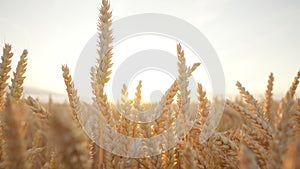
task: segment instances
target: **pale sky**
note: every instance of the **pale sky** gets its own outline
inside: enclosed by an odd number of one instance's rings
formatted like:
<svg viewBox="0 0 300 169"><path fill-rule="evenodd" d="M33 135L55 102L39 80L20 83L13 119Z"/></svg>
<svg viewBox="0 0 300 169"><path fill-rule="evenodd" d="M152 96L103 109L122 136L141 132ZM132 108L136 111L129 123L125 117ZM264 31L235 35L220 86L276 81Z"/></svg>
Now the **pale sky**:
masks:
<svg viewBox="0 0 300 169"><path fill-rule="evenodd" d="M300 0L253 0L249 1L233 0L135 0L111 0L114 20L135 14L146 13L157 13L168 14L185 20L198 28L208 39L218 54L224 70L226 82L226 91L228 95L237 94L235 83L238 79L253 94L264 93L269 73L273 72L275 76L275 93L280 94L285 92L291 83L293 78L300 69ZM96 33L96 24L100 1L90 0L0 0L0 44L11 43L15 54L14 61L14 66L23 49L27 48L29 52L28 70L26 74L25 87L30 88L35 88L65 94L65 88L61 73L61 64L68 64L73 72L74 71L77 59L86 42Z"/></svg>

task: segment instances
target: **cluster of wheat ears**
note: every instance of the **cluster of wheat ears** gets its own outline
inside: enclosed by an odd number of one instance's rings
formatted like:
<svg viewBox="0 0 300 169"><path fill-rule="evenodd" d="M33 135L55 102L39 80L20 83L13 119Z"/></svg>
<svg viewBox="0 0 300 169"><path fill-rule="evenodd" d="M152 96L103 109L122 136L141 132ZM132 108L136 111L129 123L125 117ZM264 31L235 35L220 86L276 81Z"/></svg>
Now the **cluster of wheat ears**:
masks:
<svg viewBox="0 0 300 169"><path fill-rule="evenodd" d="M201 84L198 84L198 98L197 103L190 103L188 85L190 76L199 65L198 62L189 68L186 64L183 50L179 44L177 45L178 65L178 77L166 92L159 103L161 114L153 123L141 123L130 121L118 112L121 110L128 115L137 113L147 107L147 103L142 103L142 81L137 87L134 99L128 99L128 92L125 84L121 90L122 98L118 110L108 99L104 89L110 78L112 63L112 38L110 5L107 0L103 0L100 10L98 25L98 55L97 64L91 70L91 82L94 98L94 105L99 113L103 115L110 126L121 134L136 138L147 138L162 133L168 128L176 128L174 121L183 114L187 113L188 108L196 105L192 110L197 113L196 122L184 137L172 148L157 155L140 158L125 157L116 155L99 147L83 130L78 116L82 111L81 103L67 65L62 66L63 76L70 104L55 104L50 99L48 104L43 104L30 96L26 98L22 97L24 76L27 64L27 50L23 51L12 78L8 75L11 69L11 60L13 55L10 45L6 44L3 49L0 67L0 107L1 111L0 130L0 168L13 169L54 169L61 168L65 169L134 168L162 168L166 169L177 168L229 168L254 169L258 168L267 169L300 168L299 159L300 155L299 142L300 116L300 100L295 98L295 94L300 78L300 72L298 72L286 94L280 101L272 100L272 94L274 78L272 72L268 80L265 98L261 101L256 100L238 81L236 85L242 97L242 100L226 101L224 113L220 125L205 142L199 142L199 136L202 128L211 112L210 107L211 102L207 98L206 93ZM108 144L113 144L114 138L107 137L102 140ZM144 146L145 151L152 148L151 146ZM170 137L176 136L176 129ZM7 83L10 78L12 83ZM182 123L180 127L186 127Z"/></svg>

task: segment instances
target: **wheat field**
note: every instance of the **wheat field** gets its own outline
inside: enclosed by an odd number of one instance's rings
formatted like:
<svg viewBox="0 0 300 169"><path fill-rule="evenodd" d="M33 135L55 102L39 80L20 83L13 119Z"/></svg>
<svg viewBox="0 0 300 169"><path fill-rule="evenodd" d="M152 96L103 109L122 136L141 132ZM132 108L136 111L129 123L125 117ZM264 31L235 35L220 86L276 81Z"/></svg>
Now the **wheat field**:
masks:
<svg viewBox="0 0 300 169"><path fill-rule="evenodd" d="M0 168L7 169L109 169L113 168L128 169L140 168L149 169L182 169L206 168L275 169L293 169L300 168L300 98L296 98L296 93L300 78L300 70L291 81L291 85L284 97L280 100L273 99L273 92L274 74L270 73L263 99L258 100L251 95L239 81L235 84L241 95L234 100L226 100L223 116L217 128L208 139L203 142L199 142L199 136L211 112L211 100L208 100L205 88L198 82L197 89L198 101L193 103L189 97L190 92L188 88L189 78L196 69L201 66L198 62L190 66L186 65L184 51L180 44L177 44L178 68L178 77L157 104L161 114L154 122L148 123L133 122L124 117L119 111L134 116L142 110L148 109L150 103L142 103L142 81L137 85L134 99L128 98L127 86L123 84L121 102L117 105L110 103L104 89L110 79L113 55L112 50L113 33L111 28L112 22L112 14L108 0L103 0L100 9L98 24L98 53L97 64L92 68L90 73L94 104L92 105L104 118L107 123L118 133L135 138L148 138L162 133L168 128L173 128L173 134L165 140L172 140L178 135L177 128L186 129L186 124L177 125L175 122L178 117L183 117L190 109L197 114L196 121L174 147L157 155L140 158L135 158L120 156L105 150L98 145L93 138L84 131L80 115L86 113L78 95L67 65L62 65L62 80L65 84L69 103L57 103L50 98L48 103L43 103L29 95L26 99L23 95L23 85L25 78L24 74L26 70L28 50L24 50L11 77L12 45L4 44L0 67L0 136L1 140L0 153ZM113 138L106 135L101 141L109 145L118 144ZM149 151L152 148L151 144L143 146L143 150L134 149L130 151ZM102 136L102 132L94 134ZM100 119L97 123L104 123Z"/></svg>

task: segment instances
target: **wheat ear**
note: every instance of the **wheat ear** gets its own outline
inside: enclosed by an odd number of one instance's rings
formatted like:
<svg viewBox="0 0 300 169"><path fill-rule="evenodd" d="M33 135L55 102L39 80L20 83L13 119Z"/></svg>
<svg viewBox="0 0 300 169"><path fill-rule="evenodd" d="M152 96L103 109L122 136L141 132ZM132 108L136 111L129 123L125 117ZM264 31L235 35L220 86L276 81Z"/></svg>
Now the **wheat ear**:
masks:
<svg viewBox="0 0 300 169"><path fill-rule="evenodd" d="M108 112L109 109L107 101L107 97L104 91L104 87L107 82L108 82L110 78L109 77L111 73L112 61L111 63L112 57L112 32L111 27L112 21L111 19L112 15L110 11L110 5L107 0L102 0L102 5L100 9L100 11L98 23L98 52L99 58L97 59L98 65L95 66L94 71L91 71L92 77L92 82L93 92L96 98L95 99L101 112L105 116L109 116Z"/></svg>
<svg viewBox="0 0 300 169"><path fill-rule="evenodd" d="M8 85L7 81L9 78L8 72L9 73L11 69L10 63L11 65L11 59L13 55L13 53L11 51L11 45L7 44L6 43L3 49L3 55L1 57L1 61L2 61L0 65L0 111L2 110L5 103L5 100L6 88Z"/></svg>
<svg viewBox="0 0 300 169"><path fill-rule="evenodd" d="M3 49L3 54L1 57L1 61L2 61L0 65L0 110L1 112L5 104L5 100L6 88L8 84L7 85L7 80L9 77L8 72L9 74L11 67L10 69L11 59L14 53L11 53L11 46L7 44L6 43ZM0 138L2 141L0 142L4 142L2 136L2 130L0 127ZM3 154L2 148L0 146L0 153L1 157L0 158L2 158ZM1 126L3 125L0 120L0 124Z"/></svg>
<svg viewBox="0 0 300 169"><path fill-rule="evenodd" d="M201 168L205 168L206 163L204 158L206 155L207 154L203 151L204 145L199 142L199 135L201 134L201 130L204 126L209 114L209 105L208 100L206 96L206 92L205 91L200 83L198 83L197 94L198 92L198 116L193 127L192 128L189 135L193 141L193 147L197 150L198 156L197 154L198 167Z"/></svg>
<svg viewBox="0 0 300 169"><path fill-rule="evenodd" d="M258 117L263 118L263 114L262 111L261 111L257 101L242 85L240 82L237 82L236 85L240 92L240 93L246 102L247 103L247 107L249 107L249 110L254 113L257 114Z"/></svg>
<svg viewBox="0 0 300 169"><path fill-rule="evenodd" d="M19 101L20 97L21 98L23 91L23 87L22 87L24 80L25 79L24 74L26 70L27 63L27 59L28 51L26 50L24 50L17 65L16 71L13 74L14 77L11 80L11 86L9 87L10 89L10 94L14 100Z"/></svg>
<svg viewBox="0 0 300 169"><path fill-rule="evenodd" d="M293 82L288 91L286 95L287 98L289 96L287 96L289 92L291 96L291 97L295 97L294 96L296 92L297 87L299 83L300 75L300 71L298 71L297 75L295 77Z"/></svg>
<svg viewBox="0 0 300 169"><path fill-rule="evenodd" d="M26 100L27 105L31 107L31 109L40 119L45 120L43 119L48 119L50 114L49 113L46 108L43 107L39 101L35 99L30 96L29 96Z"/></svg>
<svg viewBox="0 0 300 169"><path fill-rule="evenodd" d="M157 119L156 118L156 122L154 125L154 131L157 133L155 134L159 134L162 132L167 129L168 125L169 127L170 125L174 119L173 115L172 117L172 112L170 109L176 95L178 91L178 79L176 79L171 86L167 90L159 103L159 109L155 111L160 112L161 112L161 116ZM194 66L188 68L188 77L190 77L200 64L201 63L196 63L192 65ZM170 118L173 118L171 121Z"/></svg>
<svg viewBox="0 0 300 169"><path fill-rule="evenodd" d="M180 94L179 93L177 104L178 104L179 112L178 110L179 118L181 118L182 116L184 123L186 123L187 122L185 118L185 116L188 110L190 101L189 94L190 94L190 90L188 90L189 81L188 80L188 70L186 65L186 61L184 56L184 52L180 44L177 44L177 51L178 63L177 62L178 69L178 77L177 84L178 82L178 87ZM183 124L184 126L184 134L187 134L186 128L186 124Z"/></svg>
<svg viewBox="0 0 300 169"><path fill-rule="evenodd" d="M254 114L248 110L228 100L227 99L226 103L228 106L237 112L241 113L258 131L261 131L266 138L264 139L271 139L272 137L272 128L262 119L258 117Z"/></svg>
<svg viewBox="0 0 300 169"><path fill-rule="evenodd" d="M265 99L264 103L263 108L264 115L267 120L272 122L274 120L270 120L272 119L272 115L270 111L271 107L272 97L273 94L272 93L273 87L274 77L272 72L269 77L268 82L267 89L265 93Z"/></svg>
<svg viewBox="0 0 300 169"><path fill-rule="evenodd" d="M135 109L140 110L138 111L142 111L143 109L141 102L142 98L142 90L141 92L142 86L142 81L140 80L137 87L136 88L135 96L133 105Z"/></svg>
<svg viewBox="0 0 300 169"><path fill-rule="evenodd" d="M112 57L112 40L113 40L111 27L112 23L112 18L111 20L112 15L110 11L110 3L106 0L102 0L102 5L100 11L98 22L98 50L97 50L99 57L97 60L98 64L95 67L91 72L91 76L93 92L95 97L94 101L97 105L98 109L106 119L109 124L111 120L112 113L109 107L109 104L107 100L107 96L104 90L105 84L109 81L109 77L111 73L112 61L111 63ZM102 148L100 150L100 165L103 166L104 152Z"/></svg>
<svg viewBox="0 0 300 169"><path fill-rule="evenodd" d="M243 137L243 139L246 144L254 153L258 162L258 165L263 169L267 169L268 167L268 161L267 161L268 159L267 154L266 154L264 149L255 141L250 138L252 137L250 137L246 134L244 134Z"/></svg>
<svg viewBox="0 0 300 169"><path fill-rule="evenodd" d="M207 119L209 114L208 100L206 96L206 91L205 91L200 83L198 83L198 98L199 106L198 104L199 120L196 122L200 124L199 125L203 126Z"/></svg>
<svg viewBox="0 0 300 169"><path fill-rule="evenodd" d="M112 35L112 27L111 29L112 21L112 14L110 10L110 5L108 1L109 0L102 0L102 5L99 12L100 12L98 19L98 51L97 49L99 57L98 61L99 67L101 63L103 58L106 57L107 53L112 47L113 36Z"/></svg>
<svg viewBox="0 0 300 169"><path fill-rule="evenodd" d="M70 74L69 69L67 65L62 65L63 76L66 87L66 90L68 94L69 102L72 109L73 115L74 116L72 116L77 125L80 127L80 123L78 118L78 114L81 112L80 107L80 103L79 96L77 94L77 90L75 88L72 78Z"/></svg>

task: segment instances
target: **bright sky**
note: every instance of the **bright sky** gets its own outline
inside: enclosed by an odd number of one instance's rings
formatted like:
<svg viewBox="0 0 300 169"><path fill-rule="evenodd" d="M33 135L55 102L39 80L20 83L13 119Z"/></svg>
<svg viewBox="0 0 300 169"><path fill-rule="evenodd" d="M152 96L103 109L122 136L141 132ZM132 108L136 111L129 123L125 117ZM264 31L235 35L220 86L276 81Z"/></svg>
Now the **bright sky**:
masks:
<svg viewBox="0 0 300 169"><path fill-rule="evenodd" d="M223 66L226 80L226 88L228 95L237 93L235 83L238 79L249 91L255 94L264 92L269 73L273 72L275 76L275 93L280 94L286 91L300 66L300 0L294 0L253 0L249 1L231 0L158 0L112 0L113 18L115 20L135 14L144 13L160 13L172 15L185 20L198 28L208 39L216 50ZM29 50L29 60L25 83L27 88L38 89L60 93L65 93L64 83L61 74L61 64L68 64L73 72L74 71L77 60L85 44L96 32L96 23L100 1L90 0L0 0L0 41L3 47L4 41L13 44L14 53L18 56L13 59L15 64L24 47Z"/></svg>

